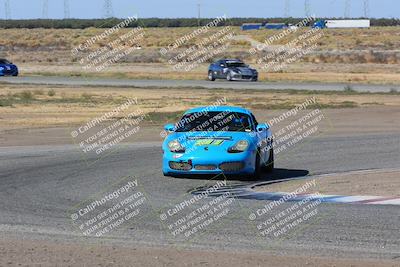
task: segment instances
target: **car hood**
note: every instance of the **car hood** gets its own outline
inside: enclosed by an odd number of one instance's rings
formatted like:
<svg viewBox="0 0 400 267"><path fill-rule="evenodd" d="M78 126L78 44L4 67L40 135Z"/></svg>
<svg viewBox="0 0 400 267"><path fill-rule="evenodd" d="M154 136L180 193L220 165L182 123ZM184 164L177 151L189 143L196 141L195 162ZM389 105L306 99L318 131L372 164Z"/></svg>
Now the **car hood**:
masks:
<svg viewBox="0 0 400 267"><path fill-rule="evenodd" d="M255 70L254 69L247 67L234 67L232 68L231 69L231 70L244 74L253 74L251 73Z"/></svg>

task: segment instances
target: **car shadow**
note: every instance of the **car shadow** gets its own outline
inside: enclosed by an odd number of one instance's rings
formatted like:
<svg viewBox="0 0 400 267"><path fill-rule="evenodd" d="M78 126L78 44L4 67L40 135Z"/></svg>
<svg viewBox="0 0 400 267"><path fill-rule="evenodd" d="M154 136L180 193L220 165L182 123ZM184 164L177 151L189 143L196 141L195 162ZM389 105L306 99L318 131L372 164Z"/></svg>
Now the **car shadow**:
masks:
<svg viewBox="0 0 400 267"><path fill-rule="evenodd" d="M253 183L269 181L280 180L290 179L304 177L308 175L309 171L308 170L298 169L292 169L276 168L271 172L262 172L260 176L261 177L256 178L251 176L244 176L240 177L236 176L226 176L228 180L235 181L233 180L240 181L244 181Z"/></svg>
<svg viewBox="0 0 400 267"><path fill-rule="evenodd" d="M171 177L177 178L184 179L194 179L209 180L207 181L214 180L224 180L226 179L230 181L253 182L251 183L259 182L279 180L289 179L303 177L308 175L310 171L301 169L293 169L275 168L273 171L268 173L264 172L261 174L260 178L256 179L253 177L247 177L235 175L226 175L222 174L214 175L203 175L205 174L197 175L175 175Z"/></svg>
<svg viewBox="0 0 400 267"><path fill-rule="evenodd" d="M303 177L308 175L309 171L308 170L298 169L292 169L276 168L270 173L262 173L261 177L255 181L261 181L259 182L265 181L269 181L287 179Z"/></svg>

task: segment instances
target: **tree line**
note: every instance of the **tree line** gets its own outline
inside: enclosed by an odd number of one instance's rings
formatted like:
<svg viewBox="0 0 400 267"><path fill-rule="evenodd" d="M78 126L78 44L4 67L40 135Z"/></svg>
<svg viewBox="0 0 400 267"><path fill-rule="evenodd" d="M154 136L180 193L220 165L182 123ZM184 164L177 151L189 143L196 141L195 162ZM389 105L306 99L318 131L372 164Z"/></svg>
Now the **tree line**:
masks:
<svg viewBox="0 0 400 267"><path fill-rule="evenodd" d="M0 20L0 28L43 28L66 29L82 29L91 27L98 28L109 28L123 21L123 19L113 18L107 19L41 19L19 20ZM129 24L129 27L135 27L139 26L144 27L192 27L203 26L213 20L212 18L205 18L201 19L193 18L141 18ZM228 18L228 19L220 22L218 26L225 26L229 25L234 26L240 26L245 23L278 23L295 24L304 19L302 18ZM381 18L379 19L371 19L371 26L400 26L400 19L388 18ZM318 18L321 19L341 19L339 18Z"/></svg>

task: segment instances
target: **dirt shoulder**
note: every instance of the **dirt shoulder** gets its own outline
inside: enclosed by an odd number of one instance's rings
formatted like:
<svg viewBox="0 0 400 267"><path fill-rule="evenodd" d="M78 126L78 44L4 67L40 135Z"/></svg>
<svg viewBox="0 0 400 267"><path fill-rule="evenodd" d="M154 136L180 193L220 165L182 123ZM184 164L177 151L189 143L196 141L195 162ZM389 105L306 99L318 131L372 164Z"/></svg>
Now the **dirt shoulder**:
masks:
<svg viewBox="0 0 400 267"><path fill-rule="evenodd" d="M282 256L274 255L264 252L231 252L229 251L184 249L169 248L112 246L100 244L89 244L82 242L78 243L66 242L56 242L36 240L7 239L0 240L0 266L221 266L219 267L228 266L284 266L290 267L301 266L319 266L323 267L334 266L375 267L398 266L396 261L376 260L361 259L329 258L306 256Z"/></svg>
<svg viewBox="0 0 400 267"><path fill-rule="evenodd" d="M389 171L379 171L353 172L349 173L324 175L316 179L316 183L315 187L310 187L307 191L307 193L318 193L328 195L365 195L391 197L400 197L400 170L391 170ZM255 187L254 190L261 192L292 192L303 185L307 181L303 179L304 180L296 180Z"/></svg>
<svg viewBox="0 0 400 267"><path fill-rule="evenodd" d="M400 107L393 107L380 106L376 107L343 109L326 109L322 110L327 122L319 130L319 136L341 136L385 134L400 134ZM74 144L74 140L71 136L71 132L81 125L75 122L68 125L46 124L40 127L26 126L12 127L5 124L0 125L0 146L57 145L70 144ZM159 118L159 121L142 124L139 131L134 135L124 141L129 143L133 142L162 141L160 134L165 123L169 123L176 122L176 119L168 118ZM45 116L51 117L58 116L62 117L64 113L46 115L41 112L36 113L32 113L16 110L14 114L0 114L0 121L24 119L28 123L33 120L40 120ZM254 112L257 118L261 122L266 121L272 117L281 115L284 110L271 110L255 109ZM285 124L276 127L272 127L273 132L277 132L279 127L283 127L291 122L290 118ZM87 122L98 114L94 113L86 118ZM66 118L75 112L65 112ZM99 127L99 131L103 128Z"/></svg>
<svg viewBox="0 0 400 267"><path fill-rule="evenodd" d="M161 141L160 134L164 124L176 122L187 109L198 106L208 106L224 99L227 105L240 106L250 109L254 112L259 122L266 122L313 98L316 102L306 110L301 111L300 115L314 109L321 109L330 127L319 128L320 134L327 135L344 136L366 134L400 133L400 93L359 93L350 91L336 92L326 92L279 90L263 91L255 90L190 89L184 88L169 89L157 88L82 87L64 86L24 85L6 85L0 89L0 146L72 144L71 131L107 113L124 104L131 99L136 99L137 103L124 110L116 116L111 117L107 123L118 120L127 115L139 110L147 116L140 126L140 131L124 142ZM292 122L290 117L278 127L273 127L274 132Z"/></svg>

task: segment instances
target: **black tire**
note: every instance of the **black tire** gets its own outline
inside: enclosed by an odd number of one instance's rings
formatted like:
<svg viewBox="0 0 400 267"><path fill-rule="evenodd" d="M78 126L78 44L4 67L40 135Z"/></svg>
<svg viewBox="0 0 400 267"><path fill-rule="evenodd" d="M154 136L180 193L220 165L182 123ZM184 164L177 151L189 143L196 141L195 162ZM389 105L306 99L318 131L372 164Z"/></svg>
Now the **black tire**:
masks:
<svg viewBox="0 0 400 267"><path fill-rule="evenodd" d="M228 72L226 80L227 79L228 81L232 81L232 77L230 72Z"/></svg>
<svg viewBox="0 0 400 267"><path fill-rule="evenodd" d="M211 71L209 71L208 76L209 81L215 81L216 78L215 77L213 72Z"/></svg>
<svg viewBox="0 0 400 267"><path fill-rule="evenodd" d="M265 166L265 168L264 168L266 172L272 172L274 169L274 155L273 148L271 148L269 153L270 153L269 159Z"/></svg>
<svg viewBox="0 0 400 267"><path fill-rule="evenodd" d="M260 152L258 149L256 153L255 170L253 174L253 178L254 180L258 180L260 178L261 174L260 157Z"/></svg>
<svg viewBox="0 0 400 267"><path fill-rule="evenodd" d="M257 82L258 81L258 77L256 77L252 79L253 82Z"/></svg>
<svg viewBox="0 0 400 267"><path fill-rule="evenodd" d="M19 73L17 72L12 75L13 76L18 76Z"/></svg>

